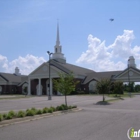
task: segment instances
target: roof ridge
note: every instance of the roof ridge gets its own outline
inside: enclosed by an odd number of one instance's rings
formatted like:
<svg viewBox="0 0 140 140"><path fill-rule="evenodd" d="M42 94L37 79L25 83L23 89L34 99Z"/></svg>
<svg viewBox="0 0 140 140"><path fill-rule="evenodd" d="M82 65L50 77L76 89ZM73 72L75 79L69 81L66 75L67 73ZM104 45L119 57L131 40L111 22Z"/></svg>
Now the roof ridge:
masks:
<svg viewBox="0 0 140 140"><path fill-rule="evenodd" d="M70 71L58 62L57 62L53 60L49 61L52 63L49 63L53 66L54 66L63 71L67 73L71 72ZM60 67L60 65L61 65L61 66ZM61 67L63 68L60 68Z"/></svg>

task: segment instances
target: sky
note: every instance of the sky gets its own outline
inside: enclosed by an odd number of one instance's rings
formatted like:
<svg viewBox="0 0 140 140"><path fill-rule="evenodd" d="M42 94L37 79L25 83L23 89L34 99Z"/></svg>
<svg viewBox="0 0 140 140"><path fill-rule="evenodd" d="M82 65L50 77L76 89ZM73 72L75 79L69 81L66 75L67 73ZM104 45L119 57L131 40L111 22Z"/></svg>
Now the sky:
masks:
<svg viewBox="0 0 140 140"><path fill-rule="evenodd" d="M140 4L140 0L0 0L0 72L14 73L15 67L19 67L21 74L28 74L30 73L44 62L48 61L47 51L54 52L54 48L56 41L57 20L59 20L60 42L62 46L62 51L68 63L91 69L95 71L103 71L124 70L127 66L127 61L130 56L134 56L137 67L140 69ZM109 19L111 18L115 20L111 22Z"/></svg>

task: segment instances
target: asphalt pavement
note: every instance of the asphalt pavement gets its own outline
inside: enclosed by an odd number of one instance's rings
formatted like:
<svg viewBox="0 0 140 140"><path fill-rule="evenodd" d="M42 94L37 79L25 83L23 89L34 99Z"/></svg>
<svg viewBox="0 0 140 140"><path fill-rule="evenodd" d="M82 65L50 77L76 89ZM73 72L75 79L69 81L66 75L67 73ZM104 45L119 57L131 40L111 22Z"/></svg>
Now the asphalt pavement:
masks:
<svg viewBox="0 0 140 140"><path fill-rule="evenodd" d="M123 100L117 101L109 105L95 105L96 102L102 99L100 96L72 96L68 97L68 103L71 105L76 105L83 110L71 113L66 113L37 120L8 126L0 128L0 140L58 140L128 140L127 133L128 129L132 127L136 130L140 130L140 97L138 94L137 96ZM40 108L44 106L52 106L59 105L64 102L64 97L54 97L53 100L49 101L43 97L36 97L32 98L15 100L10 100L9 102L6 100L0 100L0 112L9 110L15 108L16 110L23 109L27 107L36 107ZM132 140L136 140L140 138L132 138Z"/></svg>

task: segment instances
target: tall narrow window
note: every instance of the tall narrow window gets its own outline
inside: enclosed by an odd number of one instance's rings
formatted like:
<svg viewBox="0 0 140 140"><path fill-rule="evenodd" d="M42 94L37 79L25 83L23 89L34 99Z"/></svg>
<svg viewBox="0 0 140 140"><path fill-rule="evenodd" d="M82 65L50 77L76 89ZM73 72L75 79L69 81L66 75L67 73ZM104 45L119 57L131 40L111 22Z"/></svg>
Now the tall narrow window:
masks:
<svg viewBox="0 0 140 140"><path fill-rule="evenodd" d="M57 48L55 49L56 51L57 53Z"/></svg>

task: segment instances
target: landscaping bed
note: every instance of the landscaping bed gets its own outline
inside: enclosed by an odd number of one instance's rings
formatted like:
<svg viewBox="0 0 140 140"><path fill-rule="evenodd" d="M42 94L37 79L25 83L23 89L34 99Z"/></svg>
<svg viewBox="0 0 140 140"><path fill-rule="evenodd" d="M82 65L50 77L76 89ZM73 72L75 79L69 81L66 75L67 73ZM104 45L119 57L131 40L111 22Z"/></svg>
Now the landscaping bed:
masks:
<svg viewBox="0 0 140 140"><path fill-rule="evenodd" d="M44 115L49 114L54 112L54 113L58 111L61 111L70 110L74 108L77 108L77 106L67 106L63 104L62 105L55 107L51 107L49 108L45 107L42 109L37 109L33 107L34 108L28 109L25 111L21 110L17 112L16 112L12 110L7 113L0 113L0 125L1 123L2 122L8 120L17 119L18 121L18 118L25 118L25 120L28 116L28 118L32 116L33 117L39 115L37 116L41 115Z"/></svg>

